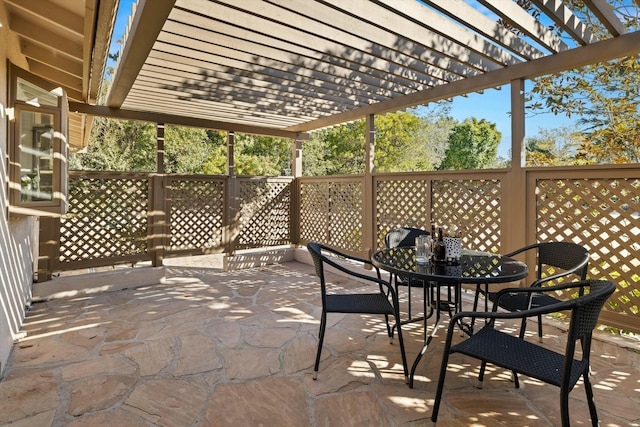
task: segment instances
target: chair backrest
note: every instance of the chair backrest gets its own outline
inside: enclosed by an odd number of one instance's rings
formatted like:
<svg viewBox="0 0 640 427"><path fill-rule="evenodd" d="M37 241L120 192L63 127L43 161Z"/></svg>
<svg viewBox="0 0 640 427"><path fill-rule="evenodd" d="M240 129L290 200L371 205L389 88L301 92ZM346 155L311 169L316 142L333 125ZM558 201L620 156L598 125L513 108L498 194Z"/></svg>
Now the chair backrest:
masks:
<svg viewBox="0 0 640 427"><path fill-rule="evenodd" d="M589 254L587 249L580 245L570 242L560 242L543 242L538 244L538 264L537 279L541 279L545 265L559 268L564 270L564 275L575 274L580 277L580 280L585 280L587 275L588 270Z"/></svg>
<svg viewBox="0 0 640 427"><path fill-rule="evenodd" d="M322 245L318 243L313 242L309 242L307 245L308 250L311 255L314 265L316 274L321 280L323 288L324 290L324 276L323 265Z"/></svg>
<svg viewBox="0 0 640 427"><path fill-rule="evenodd" d="M548 282L547 285L552 285L553 280L562 277L574 274L578 276L580 280L586 280L588 270L589 254L587 249L580 245L571 242L554 241L550 242L543 242L530 245L517 250L507 255L512 256L529 251L536 250L537 259L536 280L531 286L536 286L543 282ZM548 267L560 268L562 271L549 274L543 278L543 273L548 272Z"/></svg>
<svg viewBox="0 0 640 427"><path fill-rule="evenodd" d="M431 235L428 231L421 229L409 227L400 227L402 228L397 228L390 231L385 235L385 244L387 248L402 247L410 247L415 245L415 238L420 235Z"/></svg>
<svg viewBox="0 0 640 427"><path fill-rule="evenodd" d="M568 334L568 340L574 342L579 339L583 340L583 350L588 356L588 351L590 347L590 340L592 332L597 324L600 313L606 301L615 291L616 287L612 282L603 280L589 280L574 283L577 286L583 283L588 292L572 300L565 301L572 306L571 322Z"/></svg>

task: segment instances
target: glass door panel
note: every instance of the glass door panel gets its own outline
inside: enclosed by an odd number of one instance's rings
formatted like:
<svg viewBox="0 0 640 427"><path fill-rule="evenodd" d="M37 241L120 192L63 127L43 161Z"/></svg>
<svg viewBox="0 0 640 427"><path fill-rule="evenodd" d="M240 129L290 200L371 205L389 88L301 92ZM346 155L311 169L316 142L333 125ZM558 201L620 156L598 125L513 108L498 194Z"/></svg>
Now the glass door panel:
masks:
<svg viewBox="0 0 640 427"><path fill-rule="evenodd" d="M55 134L54 126L55 120L55 114L20 110L19 125L20 139L19 143L20 153L20 198L22 202L52 201L54 193L54 168Z"/></svg>

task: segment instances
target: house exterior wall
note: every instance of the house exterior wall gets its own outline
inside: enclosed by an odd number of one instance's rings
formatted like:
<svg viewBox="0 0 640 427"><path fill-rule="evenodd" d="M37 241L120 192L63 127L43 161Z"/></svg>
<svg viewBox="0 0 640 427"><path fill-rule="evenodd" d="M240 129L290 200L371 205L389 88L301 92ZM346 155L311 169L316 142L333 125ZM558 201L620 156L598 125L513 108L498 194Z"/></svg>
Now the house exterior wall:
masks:
<svg viewBox="0 0 640 427"><path fill-rule="evenodd" d="M7 173L8 127L7 110L8 106L7 69L7 60L26 68L26 61L18 55L17 40L9 35L7 18L4 2L0 0L0 156L4 159L0 163L0 378L10 355L14 340L19 336L27 306L30 302L33 277L33 254L37 244L37 219L33 217L9 218L7 211Z"/></svg>

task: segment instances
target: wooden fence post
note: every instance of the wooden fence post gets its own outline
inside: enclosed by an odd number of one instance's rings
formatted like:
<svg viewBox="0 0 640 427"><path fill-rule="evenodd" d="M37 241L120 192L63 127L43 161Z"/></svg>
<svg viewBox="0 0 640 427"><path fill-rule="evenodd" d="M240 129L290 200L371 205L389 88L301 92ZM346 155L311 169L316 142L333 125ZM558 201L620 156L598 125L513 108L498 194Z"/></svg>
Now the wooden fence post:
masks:
<svg viewBox="0 0 640 427"><path fill-rule="evenodd" d="M149 216L148 220L149 228L149 238L148 238L149 252L153 267L162 266L165 251L165 247L169 244L169 221L166 200L168 194L167 187L168 176L160 174L151 174L149 177Z"/></svg>
<svg viewBox="0 0 640 427"><path fill-rule="evenodd" d="M61 224L60 217L53 217L43 216L39 218L39 243L37 265L37 278L36 282L44 282L52 279L53 271L56 269L57 261L60 255L60 230Z"/></svg>

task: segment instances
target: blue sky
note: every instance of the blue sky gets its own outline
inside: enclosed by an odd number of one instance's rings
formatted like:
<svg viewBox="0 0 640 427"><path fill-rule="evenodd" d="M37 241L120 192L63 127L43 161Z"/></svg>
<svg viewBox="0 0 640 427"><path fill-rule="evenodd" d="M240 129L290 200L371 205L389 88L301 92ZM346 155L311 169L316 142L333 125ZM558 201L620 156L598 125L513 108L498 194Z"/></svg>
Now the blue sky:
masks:
<svg viewBox="0 0 640 427"><path fill-rule="evenodd" d="M478 119L485 119L489 122L495 123L498 131L502 133L502 139L497 153L503 157L507 156L511 147L511 118L509 114L511 109L510 102L510 88L507 84L499 90L491 89L485 90L483 94L473 93L465 97L459 96L453 99L451 111L451 115L458 121L463 121L467 118L474 117ZM541 128L550 129L573 125L574 121L563 115L556 115L549 113L526 118L525 125L525 131L526 137L532 137L538 134Z"/></svg>

